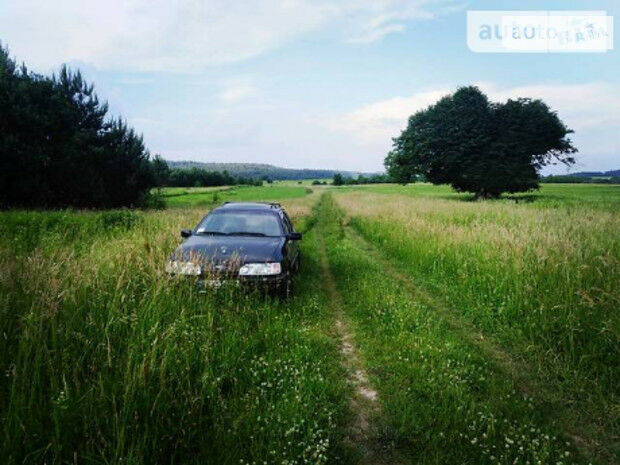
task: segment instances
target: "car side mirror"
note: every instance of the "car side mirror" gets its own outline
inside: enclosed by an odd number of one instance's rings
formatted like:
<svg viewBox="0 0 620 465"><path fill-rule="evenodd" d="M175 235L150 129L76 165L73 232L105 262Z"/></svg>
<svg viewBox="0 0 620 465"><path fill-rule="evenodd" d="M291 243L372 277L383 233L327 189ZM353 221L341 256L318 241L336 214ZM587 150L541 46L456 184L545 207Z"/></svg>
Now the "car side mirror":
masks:
<svg viewBox="0 0 620 465"><path fill-rule="evenodd" d="M302 238L302 234L297 232L293 232L293 233L288 234L287 238L290 240L301 240Z"/></svg>
<svg viewBox="0 0 620 465"><path fill-rule="evenodd" d="M180 235L181 233L181 237L186 238L190 237L192 235L192 231L188 229L182 229Z"/></svg>

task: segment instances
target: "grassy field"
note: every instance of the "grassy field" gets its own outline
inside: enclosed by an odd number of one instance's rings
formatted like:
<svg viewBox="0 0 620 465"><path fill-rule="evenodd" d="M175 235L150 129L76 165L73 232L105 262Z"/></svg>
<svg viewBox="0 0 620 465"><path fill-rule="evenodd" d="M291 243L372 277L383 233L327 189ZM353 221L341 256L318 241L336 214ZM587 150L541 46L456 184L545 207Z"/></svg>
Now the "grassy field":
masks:
<svg viewBox="0 0 620 465"><path fill-rule="evenodd" d="M495 204L499 203L518 204L528 203L537 208L555 208L582 207L586 206L599 209L613 210L619 208L620 200L620 193L617 185L571 184L542 184L540 191L510 195L505 195L500 199L490 201ZM362 190L373 193L396 194L417 197L439 198L447 200L458 200L475 202L475 198L472 194L462 193L456 193L447 185L437 186L427 183L417 183L404 186L392 184L365 185L340 187L339 190L345 189L358 191Z"/></svg>
<svg viewBox="0 0 620 465"><path fill-rule="evenodd" d="M331 463L477 463L616 463L620 460L619 435L620 189L609 185L545 185L537 194L481 202L433 185L382 185L333 188L279 184L261 187L166 189L164 195L169 208L163 211L49 212L0 212L0 420L0 463L87 463L106 464L171 463L256 464ZM193 226L212 205L229 200L276 200L283 203L304 235L302 268L291 299L286 301L224 289L204 295L188 282L171 279L163 271L164 261L179 241L179 229Z"/></svg>
<svg viewBox="0 0 620 465"><path fill-rule="evenodd" d="M287 199L302 198L313 191L306 186L287 184L280 185L276 184L258 187L242 186L209 187L195 188L166 188L162 189L162 195L166 206L172 208L205 207L211 207L219 204L225 201L283 201Z"/></svg>

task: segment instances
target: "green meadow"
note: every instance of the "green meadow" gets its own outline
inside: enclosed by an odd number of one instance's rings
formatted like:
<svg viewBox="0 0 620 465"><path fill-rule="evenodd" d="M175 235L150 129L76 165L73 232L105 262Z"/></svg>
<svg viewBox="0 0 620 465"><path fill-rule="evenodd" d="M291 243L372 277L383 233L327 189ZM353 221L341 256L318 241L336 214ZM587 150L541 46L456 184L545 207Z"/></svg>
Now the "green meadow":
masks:
<svg viewBox="0 0 620 465"><path fill-rule="evenodd" d="M226 201L234 202L253 201L282 201L288 199L299 198L303 197L312 192L311 188L298 185L268 185L262 186L235 186L213 187L185 188L163 188L160 192L166 206L171 208L204 207L214 206Z"/></svg>
<svg viewBox="0 0 620 465"><path fill-rule="evenodd" d="M620 459L620 313L620 188L607 185L544 185L538 192L482 202L430 184L329 187L286 182L257 187L167 188L160 192L168 208L156 211L0 211L0 464L303 464L389 464L558 464L617 463ZM193 227L210 208L226 201L282 202L303 235L302 266L289 300L226 288L200 293L194 282L170 277L163 271L167 257L180 241L179 229Z"/></svg>

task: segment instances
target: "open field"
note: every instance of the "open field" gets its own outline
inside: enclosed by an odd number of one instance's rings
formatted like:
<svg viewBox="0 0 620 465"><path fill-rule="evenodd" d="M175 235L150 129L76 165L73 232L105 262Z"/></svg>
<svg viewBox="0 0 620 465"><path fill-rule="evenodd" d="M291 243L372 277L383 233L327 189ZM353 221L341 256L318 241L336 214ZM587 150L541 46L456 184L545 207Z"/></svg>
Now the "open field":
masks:
<svg viewBox="0 0 620 465"><path fill-rule="evenodd" d="M535 192L510 195L504 195L501 199L491 200L493 204L501 203L516 204L531 203L531 206L540 208L551 207L591 207L599 209L614 210L620 208L620 192L617 185L557 184L542 184L540 190ZM475 197L471 194L454 192L448 185L437 186L427 183L417 183L404 186L393 184L382 184L339 187L339 189L364 190L375 193L405 195L415 197L422 197L441 198L447 200L475 201Z"/></svg>
<svg viewBox="0 0 620 465"><path fill-rule="evenodd" d="M299 198L303 197L312 192L309 188L300 185L286 184L278 185L280 184L270 185L268 184L260 187L240 186L206 187L192 188L166 188L162 189L162 193L166 206L172 208L204 207L217 205L225 201L283 201L287 199Z"/></svg>
<svg viewBox="0 0 620 465"><path fill-rule="evenodd" d="M620 378L620 189L614 186L545 184L539 193L478 203L445 187L422 184L331 187L277 184L270 186L165 190L167 211L45 212L0 212L0 420L0 463L216 463L382 463L456 464L461 463L619 463ZM225 290L201 295L190 283L169 278L163 271L164 262L179 240L179 229L194 226L209 207L227 200L278 200L285 206L304 235L302 268L292 299L284 301Z"/></svg>

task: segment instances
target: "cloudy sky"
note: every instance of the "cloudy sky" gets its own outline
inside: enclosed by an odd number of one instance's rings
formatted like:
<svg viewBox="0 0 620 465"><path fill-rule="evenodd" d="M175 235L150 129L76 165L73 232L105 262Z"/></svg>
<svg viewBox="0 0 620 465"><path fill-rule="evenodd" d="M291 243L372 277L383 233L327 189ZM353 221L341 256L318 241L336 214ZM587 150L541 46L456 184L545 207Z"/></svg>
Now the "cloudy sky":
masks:
<svg viewBox="0 0 620 465"><path fill-rule="evenodd" d="M150 150L172 160L270 163L286 167L330 168L369 171L381 171L383 158L410 115L461 85L478 84L492 100L503 101L511 97L543 98L575 132L573 138L580 151L576 170L620 169L620 63L617 50L593 54L480 54L469 51L466 40L466 11L489 9L605 10L611 16L620 10L618 1L562 1L358 0L326 1L276 0L106 0L3 0L0 4L0 39L17 59L42 74L55 71L64 62L81 69L116 115L122 115L143 135Z"/></svg>

